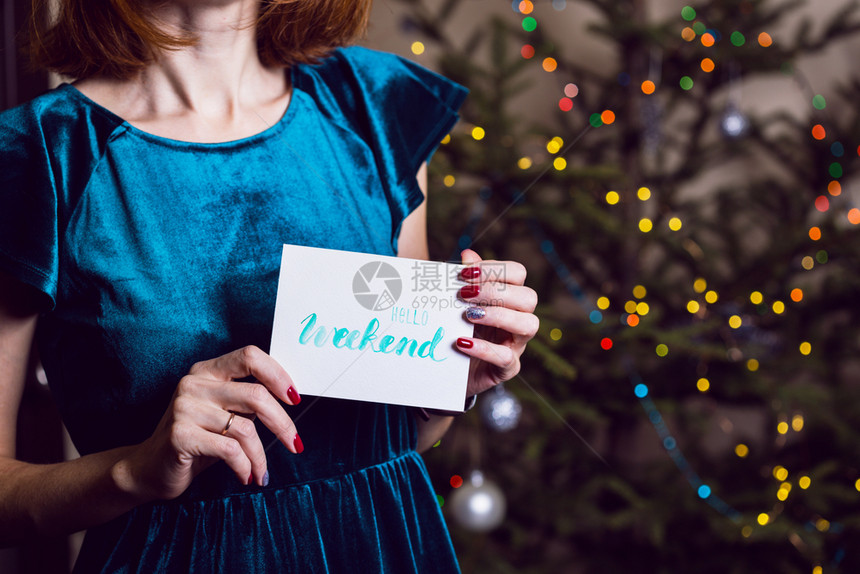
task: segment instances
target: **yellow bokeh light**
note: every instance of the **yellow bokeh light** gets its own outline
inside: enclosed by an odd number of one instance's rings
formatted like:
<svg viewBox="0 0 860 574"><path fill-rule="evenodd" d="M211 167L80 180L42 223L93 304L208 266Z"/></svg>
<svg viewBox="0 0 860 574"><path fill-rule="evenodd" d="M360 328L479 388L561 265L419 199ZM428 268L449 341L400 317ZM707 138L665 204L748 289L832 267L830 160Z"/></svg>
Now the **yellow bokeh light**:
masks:
<svg viewBox="0 0 860 574"><path fill-rule="evenodd" d="M529 169L533 164L532 159L526 156L519 158L517 163L518 167L523 170Z"/></svg>
<svg viewBox="0 0 860 574"><path fill-rule="evenodd" d="M649 188L645 187L640 187L637 191L637 196L640 200L644 201L648 200L651 196L651 192Z"/></svg>
<svg viewBox="0 0 860 574"><path fill-rule="evenodd" d="M561 339L562 335L562 331L561 330L557 328L553 328L550 332L550 337L553 341L557 341Z"/></svg>
<svg viewBox="0 0 860 574"><path fill-rule="evenodd" d="M785 304L781 301L775 301L772 305L772 307L773 311L777 314L782 314L785 310Z"/></svg>
<svg viewBox="0 0 860 574"><path fill-rule="evenodd" d="M712 304L716 303L717 302L719 297L718 296L717 292L713 290L709 290L705 295L705 299L707 303Z"/></svg>
<svg viewBox="0 0 860 574"><path fill-rule="evenodd" d="M556 170L561 171L565 169L567 165L567 161L562 157L556 157L553 162L553 166Z"/></svg>
<svg viewBox="0 0 860 574"><path fill-rule="evenodd" d="M742 526L741 532L742 536L746 538L748 538L752 533L752 527L748 525L747 525L743 527Z"/></svg>
<svg viewBox="0 0 860 574"><path fill-rule="evenodd" d="M688 301L688 302L686 307L688 312L692 314L696 314L699 310L700 309L700 305L697 301L693 300Z"/></svg>
<svg viewBox="0 0 860 574"><path fill-rule="evenodd" d="M672 217L669 221L668 225L669 225L670 230L675 231L679 231L682 227L682 222L680 218L676 217Z"/></svg>
<svg viewBox="0 0 860 574"><path fill-rule="evenodd" d="M792 418L791 425L793 430L797 432L801 431L804 425L804 421L803 416L799 414L795 414Z"/></svg>
<svg viewBox="0 0 860 574"><path fill-rule="evenodd" d="M728 322L730 327L734 329L740 328L742 324L742 320L741 317L737 315L734 315L729 318Z"/></svg>
<svg viewBox="0 0 860 574"><path fill-rule="evenodd" d="M812 349L810 343L804 341L799 345L799 349L800 353L804 355L808 355L810 354Z"/></svg>
<svg viewBox="0 0 860 574"><path fill-rule="evenodd" d="M819 531L824 532L828 531L830 527L830 522L824 518L820 518L816 521L815 526Z"/></svg>
<svg viewBox="0 0 860 574"><path fill-rule="evenodd" d="M769 515L766 513L761 513L757 516L757 520L758 524L762 525L766 525L769 521Z"/></svg>
<svg viewBox="0 0 860 574"><path fill-rule="evenodd" d="M819 565L815 565L817 566L813 567L812 574L823 574L823 570L821 566Z"/></svg>
<svg viewBox="0 0 860 574"><path fill-rule="evenodd" d="M554 154L561 150L561 144L560 144L554 139L550 141L549 141L546 146L547 151L551 154Z"/></svg>
<svg viewBox="0 0 860 574"><path fill-rule="evenodd" d="M423 43L419 41L416 41L412 43L411 47L411 51L416 55L420 55L424 53L425 49L425 47Z"/></svg>
<svg viewBox="0 0 860 574"><path fill-rule="evenodd" d="M753 291L750 296L750 300L753 304L757 305L762 303L763 301L763 297L762 293L758 291Z"/></svg>
<svg viewBox="0 0 860 574"><path fill-rule="evenodd" d="M710 384L709 380L708 379L703 377L704 378L700 378L697 382L697 389L701 392L705 392L709 390Z"/></svg>
<svg viewBox="0 0 860 574"><path fill-rule="evenodd" d="M788 497L789 491L784 489L779 489L777 492L777 499L781 501L785 501Z"/></svg>
<svg viewBox="0 0 860 574"><path fill-rule="evenodd" d="M860 491L860 480L859 478L856 482L855 480L855 489L859 491Z"/></svg>
<svg viewBox="0 0 860 574"><path fill-rule="evenodd" d="M451 142L451 136L450 134L446 134L446 136L441 140L441 144L445 145Z"/></svg>
<svg viewBox="0 0 860 574"><path fill-rule="evenodd" d="M642 218L639 222L639 228L641 232L646 233L651 231L653 227L653 224L651 220L647 218Z"/></svg>
<svg viewBox="0 0 860 574"><path fill-rule="evenodd" d="M449 174L443 177L443 184L447 187L452 187L455 183L455 176Z"/></svg>
<svg viewBox="0 0 860 574"><path fill-rule="evenodd" d="M788 433L789 427L788 423L783 421L784 422L780 422L777 426L777 432L783 435Z"/></svg>
<svg viewBox="0 0 860 574"><path fill-rule="evenodd" d="M644 298L647 294L646 288L642 285L637 285L633 287L632 293L635 298L640 299Z"/></svg>
<svg viewBox="0 0 860 574"><path fill-rule="evenodd" d="M485 136L485 131L482 127L476 126L472 129L472 130L471 134L474 139L480 141L478 140L482 140Z"/></svg>
<svg viewBox="0 0 860 574"><path fill-rule="evenodd" d="M561 137L557 136L556 136L551 139L551 141L556 143L560 148L564 145L564 141Z"/></svg>
<svg viewBox="0 0 860 574"><path fill-rule="evenodd" d="M813 258L810 256L804 256L801 262L801 266L806 270L811 270L814 266L815 263Z"/></svg>
<svg viewBox="0 0 860 574"><path fill-rule="evenodd" d="M620 200L620 195L615 191L610 191L606 193L605 199L608 204L613 205L617 204Z"/></svg>
<svg viewBox="0 0 860 574"><path fill-rule="evenodd" d="M798 480L798 484L800 488L805 490L806 489L811 485L811 480L809 476L801 476Z"/></svg>
<svg viewBox="0 0 860 574"><path fill-rule="evenodd" d="M639 302L636 307L636 311L638 314L643 316L648 314L650 308L648 304L644 302Z"/></svg>
<svg viewBox="0 0 860 574"><path fill-rule="evenodd" d="M775 478L780 481L784 481L788 476L788 472L786 468L780 465L776 465L773 470L772 473Z"/></svg>
<svg viewBox="0 0 860 574"><path fill-rule="evenodd" d="M747 457L749 453L749 449L748 446L742 443L738 443L735 447L734 451L737 456L741 458Z"/></svg>
<svg viewBox="0 0 860 574"><path fill-rule="evenodd" d="M610 302L608 298L604 296L602 296L598 298L596 303L598 308L602 310L606 309L610 306Z"/></svg>
<svg viewBox="0 0 860 574"><path fill-rule="evenodd" d="M706 290L707 286L707 281L703 278L695 278L693 286L695 293L702 293Z"/></svg>
<svg viewBox="0 0 860 574"><path fill-rule="evenodd" d="M752 372L756 372L759 368L759 361L756 359L752 358L747 361L747 366L748 370Z"/></svg>
<svg viewBox="0 0 860 574"><path fill-rule="evenodd" d="M624 308L625 312L631 314L636 312L637 307L637 303L634 301L630 300L625 303Z"/></svg>

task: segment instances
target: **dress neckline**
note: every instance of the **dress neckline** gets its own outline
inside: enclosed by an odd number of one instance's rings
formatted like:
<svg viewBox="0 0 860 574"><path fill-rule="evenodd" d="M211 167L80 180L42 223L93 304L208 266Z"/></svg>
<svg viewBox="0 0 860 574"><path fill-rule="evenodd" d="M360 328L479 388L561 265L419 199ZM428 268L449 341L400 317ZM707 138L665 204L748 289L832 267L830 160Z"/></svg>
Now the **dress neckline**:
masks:
<svg viewBox="0 0 860 574"><path fill-rule="evenodd" d="M263 141L282 132L290 122L296 111L297 103L301 98L297 97L300 90L296 87L296 65L289 69L291 93L287 107L278 121L259 132L242 138L220 142L198 142L179 140L157 135L146 131L135 126L117 114L96 102L70 83L66 82L61 83L57 89L66 91L101 114L113 120L129 134L158 145L189 150L207 150L234 149Z"/></svg>

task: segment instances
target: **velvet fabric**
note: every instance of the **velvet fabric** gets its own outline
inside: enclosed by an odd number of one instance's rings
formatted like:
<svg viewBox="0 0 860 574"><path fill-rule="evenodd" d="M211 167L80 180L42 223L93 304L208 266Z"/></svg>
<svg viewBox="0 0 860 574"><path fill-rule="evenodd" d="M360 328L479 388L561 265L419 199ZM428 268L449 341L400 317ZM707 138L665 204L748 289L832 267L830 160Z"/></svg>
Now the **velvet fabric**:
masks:
<svg viewBox="0 0 860 574"><path fill-rule="evenodd" d="M455 122L465 89L400 57L356 47L338 50L317 66L301 65L291 69L292 99L282 119L253 136L225 143L201 144L163 138L142 131L65 84L24 105L0 114L0 270L38 289L44 300L36 337L51 389L76 447L83 454L138 443L150 435L166 408L178 382L194 362L212 358L251 343L268 350L282 243L395 255L400 224L424 200L414 175ZM223 461L203 471L179 499L144 505L87 533L75 572L457 572L456 558L421 457L415 451L417 428L406 407L308 397L298 407L285 406L296 422L306 450L297 456L278 443L267 452L271 483L267 487L243 486ZM256 424L264 446L274 439L260 422Z"/></svg>

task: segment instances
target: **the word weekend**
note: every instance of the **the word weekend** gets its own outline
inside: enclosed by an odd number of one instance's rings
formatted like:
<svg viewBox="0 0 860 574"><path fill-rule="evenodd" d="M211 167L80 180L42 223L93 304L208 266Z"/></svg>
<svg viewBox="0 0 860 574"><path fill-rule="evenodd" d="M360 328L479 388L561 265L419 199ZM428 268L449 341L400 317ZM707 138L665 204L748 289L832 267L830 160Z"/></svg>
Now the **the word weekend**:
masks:
<svg viewBox="0 0 860 574"><path fill-rule="evenodd" d="M398 342L396 337L389 335L379 337L376 333L380 324L377 318L371 319L363 332L346 328L328 327L322 325L317 326L317 313L312 313L300 322L304 325L299 337L300 344L305 345L311 342L317 347L323 347L328 342L336 348L363 351L368 345L373 352L380 353L401 355L405 353L412 357L419 358L429 358L436 362L444 361L446 357L440 358L435 357L436 347L444 336L444 329L439 327L431 340L419 343L416 339L401 337Z"/></svg>

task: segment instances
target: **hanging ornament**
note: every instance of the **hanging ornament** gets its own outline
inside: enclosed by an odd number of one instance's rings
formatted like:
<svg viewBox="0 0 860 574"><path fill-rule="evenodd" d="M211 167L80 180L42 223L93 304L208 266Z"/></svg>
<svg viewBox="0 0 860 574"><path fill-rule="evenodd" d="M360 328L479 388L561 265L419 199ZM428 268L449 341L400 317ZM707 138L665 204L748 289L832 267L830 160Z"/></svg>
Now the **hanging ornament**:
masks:
<svg viewBox="0 0 860 574"><path fill-rule="evenodd" d="M500 488L493 483L485 479L481 471L476 470L471 473L468 482L457 488L451 496L449 504L454 518L459 525L468 530L476 532L487 532L499 526L504 519L506 504L504 496Z"/></svg>
<svg viewBox="0 0 860 574"><path fill-rule="evenodd" d="M740 76L736 63L732 62L729 66L729 75L730 73L728 102L720 120L720 129L723 135L729 139L739 139L745 135L749 126L749 122L747 118L740 110L741 93Z"/></svg>
<svg viewBox="0 0 860 574"><path fill-rule="evenodd" d="M478 403L480 415L488 428L498 432L504 432L514 429L518 424L522 410L521 402L501 383L483 395Z"/></svg>
<svg viewBox="0 0 860 574"><path fill-rule="evenodd" d="M730 102L727 106L720 120L720 128L723 135L729 139L739 139L746 133L749 123L745 115L734 104Z"/></svg>

